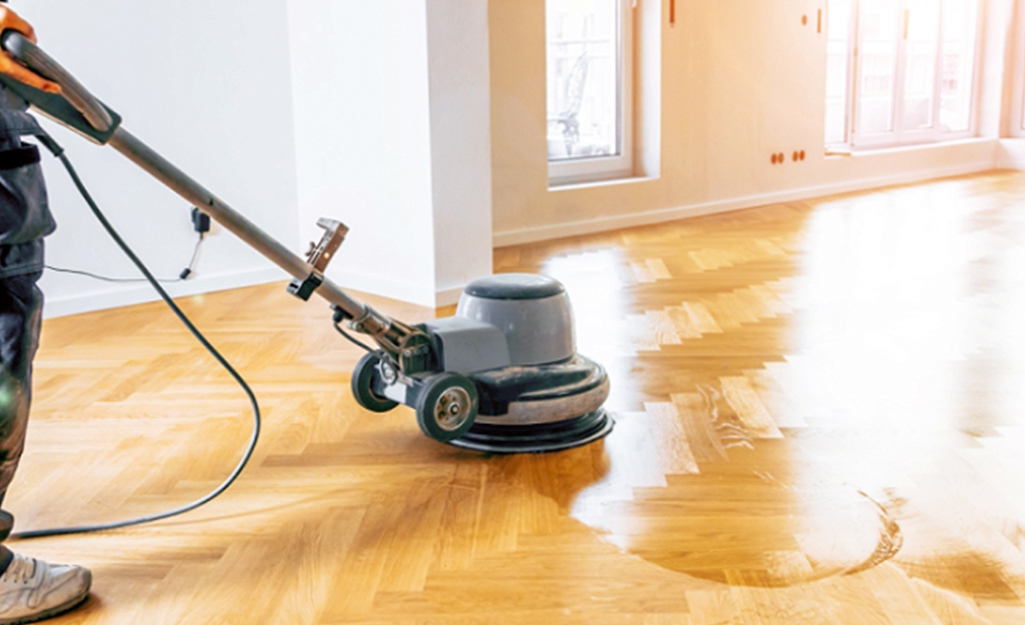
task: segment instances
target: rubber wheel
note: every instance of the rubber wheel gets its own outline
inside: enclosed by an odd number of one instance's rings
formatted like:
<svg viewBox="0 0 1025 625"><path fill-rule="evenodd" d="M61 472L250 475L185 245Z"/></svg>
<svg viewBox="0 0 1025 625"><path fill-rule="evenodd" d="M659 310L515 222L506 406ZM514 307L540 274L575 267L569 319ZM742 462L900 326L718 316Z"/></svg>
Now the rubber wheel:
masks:
<svg viewBox="0 0 1025 625"><path fill-rule="evenodd" d="M389 411L397 406L398 402L377 396L373 391L373 382L380 375L377 366L381 361L380 355L374 351L363 356L356 365L351 376L351 386L352 392L358 404L369 411L382 413Z"/></svg>
<svg viewBox="0 0 1025 625"><path fill-rule="evenodd" d="M474 383L465 376L449 372L433 375L425 381L417 402L416 413L418 425L427 436L438 441L445 443L461 437L470 429L477 415L478 409L478 396Z"/></svg>

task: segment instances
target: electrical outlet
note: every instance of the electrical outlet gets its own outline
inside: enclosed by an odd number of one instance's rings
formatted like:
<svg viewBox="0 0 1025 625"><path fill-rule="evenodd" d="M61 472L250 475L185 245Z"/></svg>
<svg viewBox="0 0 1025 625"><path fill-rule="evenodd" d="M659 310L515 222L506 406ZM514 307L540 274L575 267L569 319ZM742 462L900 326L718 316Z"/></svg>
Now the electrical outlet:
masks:
<svg viewBox="0 0 1025 625"><path fill-rule="evenodd" d="M194 230L199 233L204 233L209 232L211 225L210 217L197 208L193 208L191 212L191 217Z"/></svg>

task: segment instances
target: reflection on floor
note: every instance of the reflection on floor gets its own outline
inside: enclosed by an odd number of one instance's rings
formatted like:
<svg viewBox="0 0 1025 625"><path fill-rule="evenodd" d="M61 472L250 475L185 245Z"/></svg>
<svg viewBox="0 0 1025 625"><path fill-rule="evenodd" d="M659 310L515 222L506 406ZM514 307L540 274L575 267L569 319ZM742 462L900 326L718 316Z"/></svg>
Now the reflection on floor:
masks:
<svg viewBox="0 0 1025 625"><path fill-rule="evenodd" d="M547 456L487 457L439 445L421 436L407 408L379 416L359 410L348 392L348 373L360 353L333 333L324 306L290 299L277 284L192 298L182 303L251 382L265 410L266 431L252 465L223 499L178 520L108 534L12 545L21 552L92 566L96 580L94 598L64 623L622 623L707 625L733 623L1025 623L1025 323L1025 174L995 173L810 201L496 251L496 271L546 272L567 284L576 310L578 348L610 370L618 429L603 443ZM48 321L37 365L35 414L24 463L7 501L22 529L116 519L171 507L206 492L230 470L249 433L245 397L158 304ZM377 307L409 322L434 312L376 299Z"/></svg>

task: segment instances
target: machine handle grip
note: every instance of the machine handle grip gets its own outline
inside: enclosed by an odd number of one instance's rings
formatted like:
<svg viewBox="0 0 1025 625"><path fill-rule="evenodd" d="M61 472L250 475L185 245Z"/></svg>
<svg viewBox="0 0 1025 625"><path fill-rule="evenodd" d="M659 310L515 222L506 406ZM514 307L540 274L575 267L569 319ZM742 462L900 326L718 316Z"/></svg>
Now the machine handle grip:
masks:
<svg viewBox="0 0 1025 625"><path fill-rule="evenodd" d="M43 50L21 34L13 30L5 30L0 37L0 46L18 61L39 75L58 84L61 88L61 94L87 121L96 131L105 132L110 130L114 122L107 110L81 83Z"/></svg>

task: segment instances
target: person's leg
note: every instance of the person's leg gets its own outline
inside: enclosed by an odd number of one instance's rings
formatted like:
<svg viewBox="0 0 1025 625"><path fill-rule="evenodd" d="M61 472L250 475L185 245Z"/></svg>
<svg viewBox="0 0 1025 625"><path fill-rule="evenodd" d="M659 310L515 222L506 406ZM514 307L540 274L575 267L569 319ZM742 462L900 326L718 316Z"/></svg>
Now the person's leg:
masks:
<svg viewBox="0 0 1025 625"><path fill-rule="evenodd" d="M15 474L23 449L31 399L31 385L32 363L38 344L41 321L42 295L36 284L40 273L31 273L0 278L0 504ZM13 524L13 516L0 510L0 542L7 538ZM11 558L10 552L0 544L0 571L5 569ZM15 253L19 250L0 249L0 255Z"/></svg>
<svg viewBox="0 0 1025 625"><path fill-rule="evenodd" d="M0 505L14 476L23 450L31 400L32 363L38 346L41 324L42 294L36 284L42 272L34 268L42 265L42 241L16 246L0 246L0 335ZM91 585L91 573L79 566L55 565L13 553L0 543L0 625L10 625L32 622L62 613L84 601ZM13 515L0 510L0 542L7 538L13 525Z"/></svg>

